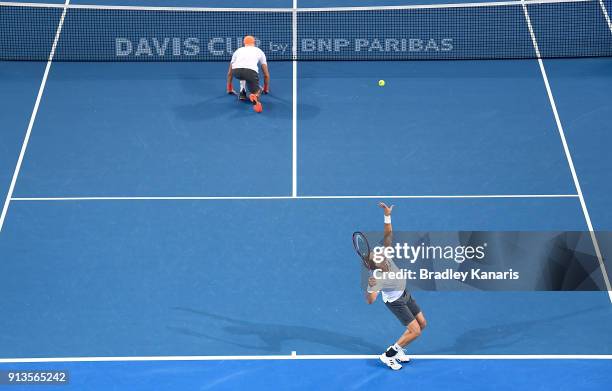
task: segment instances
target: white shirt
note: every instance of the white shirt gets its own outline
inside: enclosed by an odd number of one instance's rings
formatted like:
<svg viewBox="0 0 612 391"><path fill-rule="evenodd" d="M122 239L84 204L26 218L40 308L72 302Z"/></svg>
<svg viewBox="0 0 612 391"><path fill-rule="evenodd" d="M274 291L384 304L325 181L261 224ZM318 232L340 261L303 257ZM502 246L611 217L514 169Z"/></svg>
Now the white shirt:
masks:
<svg viewBox="0 0 612 391"><path fill-rule="evenodd" d="M232 57L231 63L232 69L245 68L253 70L258 73L258 63L263 65L267 64L265 53L260 49L254 46L246 46L240 48L235 51Z"/></svg>
<svg viewBox="0 0 612 391"><path fill-rule="evenodd" d="M400 279L380 278L376 280L376 285L373 287L368 286L368 292L374 292L381 291L383 302L393 302L402 296L404 292L406 285L406 279ZM389 272L399 272L400 270L391 258L386 259L389 265ZM370 273L372 277L374 276L372 270ZM378 274L382 272L377 272Z"/></svg>

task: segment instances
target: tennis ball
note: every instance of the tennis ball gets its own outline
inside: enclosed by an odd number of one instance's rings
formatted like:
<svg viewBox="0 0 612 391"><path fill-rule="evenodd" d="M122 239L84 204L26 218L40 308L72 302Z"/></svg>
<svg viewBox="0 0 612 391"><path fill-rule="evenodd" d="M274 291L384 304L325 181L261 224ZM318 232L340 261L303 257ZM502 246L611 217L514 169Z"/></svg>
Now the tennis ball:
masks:
<svg viewBox="0 0 612 391"><path fill-rule="evenodd" d="M378 83L379 86L381 87L385 86L385 81L383 80L379 80Z"/></svg>

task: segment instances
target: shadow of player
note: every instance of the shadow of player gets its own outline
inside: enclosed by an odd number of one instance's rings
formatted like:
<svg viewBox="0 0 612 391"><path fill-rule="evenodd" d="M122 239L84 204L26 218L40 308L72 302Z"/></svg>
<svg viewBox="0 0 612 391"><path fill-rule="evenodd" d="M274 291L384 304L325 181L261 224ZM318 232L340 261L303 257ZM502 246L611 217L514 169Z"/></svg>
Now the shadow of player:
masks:
<svg viewBox="0 0 612 391"><path fill-rule="evenodd" d="M609 308L602 306L598 306L541 319L535 319L496 325L469 330L458 336L453 345L425 352L422 354L481 354L492 349L512 347L527 340L533 340L534 350L538 341L545 339L541 332L537 332L537 328L543 328L544 333L555 328L557 323L564 320L604 310L605 312ZM550 323L555 323L548 327L543 327ZM561 342L560 347L565 346Z"/></svg>
<svg viewBox="0 0 612 391"><path fill-rule="evenodd" d="M305 326L294 326L275 323L263 323L240 319L236 319L225 316L188 308L175 307L174 310L199 316L204 318L216 320L225 323L223 330L231 336L252 336L255 340L259 340L263 344L250 344L238 342L239 338L216 337L204 332L190 328L169 326L169 329L182 334L211 340L248 349L259 350L272 353L283 353L283 343L292 340L302 341L329 346L353 354L372 354L380 351L380 346L368 343L361 338L326 330Z"/></svg>

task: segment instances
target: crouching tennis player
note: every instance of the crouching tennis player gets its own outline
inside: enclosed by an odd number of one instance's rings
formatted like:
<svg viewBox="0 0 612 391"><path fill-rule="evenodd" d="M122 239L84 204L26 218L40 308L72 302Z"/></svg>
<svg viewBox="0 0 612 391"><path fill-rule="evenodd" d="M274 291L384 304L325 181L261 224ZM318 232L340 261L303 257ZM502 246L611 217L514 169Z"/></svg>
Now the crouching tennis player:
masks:
<svg viewBox="0 0 612 391"><path fill-rule="evenodd" d="M402 368L401 362L410 362L404 351L405 347L421 335L422 330L426 327L426 320L421 310L414 299L406 288L406 279L375 278L384 276L382 272L396 272L400 271L392 258L386 258L379 263L374 262L373 251L370 256L370 276L366 293L366 300L368 304L374 303L379 293L383 294L382 299L386 306L406 328L398 340L380 356L380 360L394 371ZM384 210L384 246L388 247L393 245L393 234L391 220L391 214L393 206L389 207L382 202L378 205Z"/></svg>
<svg viewBox="0 0 612 391"><path fill-rule="evenodd" d="M240 100L246 100L247 93L245 86L249 89L249 100L253 103L253 107L256 112L260 113L263 109L260 99L262 91L260 87L259 80L258 66L260 63L264 77L264 81L263 94L269 93L269 85L270 77L265 54L262 50L255 46L255 38L247 35L244 39L244 46L236 50L232 57L227 76L227 92L234 95L233 82L233 76L240 81Z"/></svg>

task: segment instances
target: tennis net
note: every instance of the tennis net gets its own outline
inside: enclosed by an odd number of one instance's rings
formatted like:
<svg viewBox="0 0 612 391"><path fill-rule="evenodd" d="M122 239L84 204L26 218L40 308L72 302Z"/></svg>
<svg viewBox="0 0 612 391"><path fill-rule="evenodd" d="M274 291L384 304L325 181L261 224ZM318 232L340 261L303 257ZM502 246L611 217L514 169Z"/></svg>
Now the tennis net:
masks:
<svg viewBox="0 0 612 391"><path fill-rule="evenodd" d="M487 3L479 3L376 7L235 9L225 8L199 8L29 4L0 2L0 60L15 60L46 61L54 46L54 61L227 61L246 34L253 35L270 60L397 60L550 58L612 56L612 26L608 12L611 0L524 0Z"/></svg>

